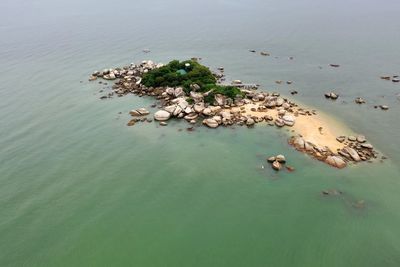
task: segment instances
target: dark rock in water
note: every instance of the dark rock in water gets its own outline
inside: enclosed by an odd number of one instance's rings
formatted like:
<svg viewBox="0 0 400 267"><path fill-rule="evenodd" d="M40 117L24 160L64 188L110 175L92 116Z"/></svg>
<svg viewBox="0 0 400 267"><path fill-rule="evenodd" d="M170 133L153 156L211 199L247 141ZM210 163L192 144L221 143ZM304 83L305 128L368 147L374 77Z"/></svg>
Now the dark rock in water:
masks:
<svg viewBox="0 0 400 267"><path fill-rule="evenodd" d="M127 126L131 126L135 125L136 121L137 120L134 119L130 120L127 124Z"/></svg>
<svg viewBox="0 0 400 267"><path fill-rule="evenodd" d="M367 102L363 99L364 98L358 97L355 99L355 103L359 104L363 104Z"/></svg>
<svg viewBox="0 0 400 267"><path fill-rule="evenodd" d="M365 202L364 200L360 200L355 202L354 203L353 201L352 206L358 209L363 209L365 206Z"/></svg>
<svg viewBox="0 0 400 267"><path fill-rule="evenodd" d="M270 157L266 160L270 163L273 163L276 159L276 157L274 156Z"/></svg>
<svg viewBox="0 0 400 267"><path fill-rule="evenodd" d="M326 98L330 99L335 100L339 97L339 95L333 92L328 92L330 93L326 93L324 94Z"/></svg>
<svg viewBox="0 0 400 267"><path fill-rule="evenodd" d="M380 108L383 110L387 110L390 108L386 105L380 105Z"/></svg>
<svg viewBox="0 0 400 267"><path fill-rule="evenodd" d="M400 79L398 78L394 78L393 77L392 82L400 82Z"/></svg>
<svg viewBox="0 0 400 267"><path fill-rule="evenodd" d="M294 168L290 166L286 166L286 168L289 172L293 172L295 169Z"/></svg>
<svg viewBox="0 0 400 267"><path fill-rule="evenodd" d="M380 78L385 80L389 80L392 78L389 76L382 76Z"/></svg>
<svg viewBox="0 0 400 267"><path fill-rule="evenodd" d="M328 189L326 190L321 191L321 194L324 195L335 196L343 194L341 193L343 192L335 189Z"/></svg>
<svg viewBox="0 0 400 267"><path fill-rule="evenodd" d="M294 90L294 91L289 92L293 95L298 94L298 91Z"/></svg>
<svg viewBox="0 0 400 267"><path fill-rule="evenodd" d="M341 66L338 64L330 64L331 67L335 67L336 68Z"/></svg>
<svg viewBox="0 0 400 267"><path fill-rule="evenodd" d="M106 96L101 96L100 99L103 100L109 98Z"/></svg>
<svg viewBox="0 0 400 267"><path fill-rule="evenodd" d="M167 122L163 121L162 121L158 124L161 126L166 126L169 124Z"/></svg>
<svg viewBox="0 0 400 267"><path fill-rule="evenodd" d="M257 51L255 50L249 50L249 52L255 53Z"/></svg>
<svg viewBox="0 0 400 267"><path fill-rule="evenodd" d="M333 93L331 93L330 96L331 99L336 100L339 96L337 94Z"/></svg>

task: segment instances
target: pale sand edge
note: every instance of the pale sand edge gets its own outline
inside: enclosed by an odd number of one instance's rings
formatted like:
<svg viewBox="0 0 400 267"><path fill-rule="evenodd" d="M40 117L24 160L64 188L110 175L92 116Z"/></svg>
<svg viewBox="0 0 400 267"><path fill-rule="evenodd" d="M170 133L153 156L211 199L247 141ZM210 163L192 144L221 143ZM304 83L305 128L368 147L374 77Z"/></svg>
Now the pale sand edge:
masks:
<svg viewBox="0 0 400 267"><path fill-rule="evenodd" d="M318 111L316 115L300 115L294 118L296 119L294 126L284 126L284 128L289 129L295 132L289 131L290 135L301 135L306 140L320 147L328 147L332 152L336 153L338 149L342 149L345 145L337 141L336 138L342 135L346 136L351 135L355 135L353 131L343 123L325 113ZM268 109L265 111L251 111L251 108L257 108L260 103L254 104L248 104L244 105L246 112L242 115L247 116L263 117L266 115L271 115L274 119L278 118L278 109ZM298 106L306 110L311 110L313 109L304 105ZM231 111L237 111L241 108L232 108ZM322 131L320 131L320 127L322 127Z"/></svg>

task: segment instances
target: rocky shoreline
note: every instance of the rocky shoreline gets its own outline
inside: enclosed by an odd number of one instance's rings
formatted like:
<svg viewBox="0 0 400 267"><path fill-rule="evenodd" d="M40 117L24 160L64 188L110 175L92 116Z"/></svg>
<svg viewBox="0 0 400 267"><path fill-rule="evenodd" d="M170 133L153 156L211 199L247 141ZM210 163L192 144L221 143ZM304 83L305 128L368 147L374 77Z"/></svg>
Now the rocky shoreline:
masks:
<svg viewBox="0 0 400 267"><path fill-rule="evenodd" d="M144 61L139 64L132 64L119 68L96 71L89 77L89 81L100 79L114 82L111 93L100 98L109 98L115 95L119 97L129 94L154 97L158 102L151 107L159 107L158 111L153 114L154 120L159 122L161 126L166 126L169 119L174 118L182 119L193 125L200 124L213 128L235 125L251 127L259 123L263 123L281 128L294 126L298 118L305 117L310 118L318 114L315 110L310 110L300 107L295 103L275 92L267 92L248 89L244 86L240 88L241 94L231 98L221 94L214 94L211 103L204 100L213 92L199 92L200 86L196 84L190 84L189 92L180 86L172 87L165 86L159 87L148 87L142 84L142 79L145 74L164 65L155 63L151 61ZM315 144L309 140L305 139L300 133L289 138L289 142L294 148L334 167L343 168L352 163L358 163L364 161L370 161L378 157L378 153L366 140L363 136L354 137L337 136L336 141L339 147L334 151L327 146ZM133 118L126 125L132 126L141 121L153 122L153 119L146 117L151 113L142 107L129 112ZM224 70L221 66L218 71L213 73L219 85L225 80ZM242 85L242 81L236 80L231 85Z"/></svg>

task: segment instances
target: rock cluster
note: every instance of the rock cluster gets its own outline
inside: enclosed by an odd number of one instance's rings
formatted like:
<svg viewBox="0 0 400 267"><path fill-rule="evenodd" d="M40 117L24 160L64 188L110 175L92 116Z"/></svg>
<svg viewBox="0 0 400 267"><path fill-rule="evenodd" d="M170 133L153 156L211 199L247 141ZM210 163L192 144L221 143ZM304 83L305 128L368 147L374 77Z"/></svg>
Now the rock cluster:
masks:
<svg viewBox="0 0 400 267"><path fill-rule="evenodd" d="M267 157L267 161L271 164L271 166L274 170L279 171L282 169L282 165L286 163L286 159L284 155L279 155L275 156L272 156L268 158Z"/></svg>
<svg viewBox="0 0 400 267"><path fill-rule="evenodd" d="M325 93L325 97L329 99L336 100L339 96L339 95L333 92L328 92L330 93Z"/></svg>
<svg viewBox="0 0 400 267"><path fill-rule="evenodd" d="M136 109L132 110L129 112L132 117L135 117L127 123L127 126L132 126L139 122L149 122L149 123L153 121L152 119L145 117L146 116L150 114L150 112L144 108L138 108L140 109Z"/></svg>
<svg viewBox="0 0 400 267"><path fill-rule="evenodd" d="M316 114L315 111L310 111L298 108L296 104L280 96L279 93L258 92L254 90L241 89L243 96L237 95L234 99L228 98L224 95L216 94L213 103L209 104L203 100L210 92L202 93L197 91L201 88L196 84L191 84L189 94L181 87L165 87L149 88L141 84L141 77L150 70L163 66L163 64L157 64L151 61L144 61L139 64L131 64L122 68L108 69L101 72L97 71L93 72L92 77L107 79L115 79L115 83L112 87L113 93L102 97L106 98L114 95L121 96L132 93L140 96L151 96L156 98L159 102L159 106L160 110L154 113L154 120L159 121L166 121L172 118L184 119L190 123L195 124L199 122L211 128L216 128L220 126L241 125L251 127L263 121L279 127L290 126L294 126L297 116L310 116ZM270 115L258 116L257 112L263 112L273 109L277 110L278 115L275 118ZM130 112L132 116L141 116L147 114L148 111L138 109ZM224 78L223 67L218 68L220 73L214 73L218 80ZM232 84L240 85L243 83L239 80L234 80ZM248 104L255 106L250 111L245 109Z"/></svg>
<svg viewBox="0 0 400 267"><path fill-rule="evenodd" d="M374 150L372 145L366 142L366 136L360 135L356 137L354 136L341 136L337 137L337 141L344 144L345 146L337 151L331 151L328 147L324 147L318 146L306 140L300 136L294 136L289 139L289 143L293 146L298 150L308 154L315 158L328 164L334 167L343 168L347 166L349 162L356 163L362 161L369 161L378 157L378 153Z"/></svg>
<svg viewBox="0 0 400 267"><path fill-rule="evenodd" d="M395 75L393 76L381 76L380 78L384 80L392 81L392 82L396 83L400 82L399 75Z"/></svg>

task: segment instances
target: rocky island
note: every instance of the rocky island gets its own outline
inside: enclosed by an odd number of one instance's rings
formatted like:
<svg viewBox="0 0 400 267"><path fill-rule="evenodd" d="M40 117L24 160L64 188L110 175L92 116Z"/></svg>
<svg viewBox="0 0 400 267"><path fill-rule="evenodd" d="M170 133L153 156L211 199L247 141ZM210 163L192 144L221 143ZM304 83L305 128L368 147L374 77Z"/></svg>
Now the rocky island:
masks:
<svg viewBox="0 0 400 267"><path fill-rule="evenodd" d="M115 82L110 93L101 99L110 97L115 94L120 97L132 93L139 96L152 96L159 102L152 106L160 109L153 114L154 120L165 126L170 118L182 119L193 125L204 125L210 128L225 127L235 125L252 127L256 124L263 124L280 128L291 127L288 143L296 149L332 166L339 168L344 168L350 164L365 161L370 162L378 157L378 153L363 135L353 136L346 136L342 133L351 131L332 122L331 119L311 109L303 107L275 92L269 92L257 90L257 85L243 84L240 80L236 80L229 84L225 83L224 69L220 67L217 72L211 72L209 68L200 64L197 58L184 61L174 60L167 64L157 64L151 61L144 61L139 64L132 64L119 68L96 71L88 78L90 82L98 79L111 80ZM132 126L141 121L152 122L152 119L145 117L151 113L142 107L129 112L133 118L126 125ZM272 167L277 168L279 161Z"/></svg>

